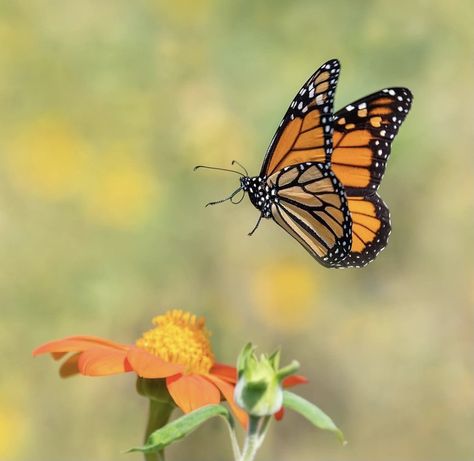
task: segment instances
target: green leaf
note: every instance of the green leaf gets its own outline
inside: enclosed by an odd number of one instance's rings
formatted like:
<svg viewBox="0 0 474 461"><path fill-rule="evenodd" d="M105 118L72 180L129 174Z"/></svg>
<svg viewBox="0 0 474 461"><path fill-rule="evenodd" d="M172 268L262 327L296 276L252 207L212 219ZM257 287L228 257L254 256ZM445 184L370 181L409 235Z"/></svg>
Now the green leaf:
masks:
<svg viewBox="0 0 474 461"><path fill-rule="evenodd" d="M227 408L218 404L213 404L202 407L194 411L184 415L152 433L146 442L143 446L131 448L127 453L134 452L142 452L146 453L155 452L162 450L167 446L183 438L192 432L209 419L216 416L222 416L232 428L234 424L232 416Z"/></svg>
<svg viewBox="0 0 474 461"><path fill-rule="evenodd" d="M329 416L325 414L322 410L315 405L301 397L289 391L284 391L283 404L284 407L297 412L307 419L315 426L321 429L330 431L334 433L344 445L347 443L342 432L335 424Z"/></svg>

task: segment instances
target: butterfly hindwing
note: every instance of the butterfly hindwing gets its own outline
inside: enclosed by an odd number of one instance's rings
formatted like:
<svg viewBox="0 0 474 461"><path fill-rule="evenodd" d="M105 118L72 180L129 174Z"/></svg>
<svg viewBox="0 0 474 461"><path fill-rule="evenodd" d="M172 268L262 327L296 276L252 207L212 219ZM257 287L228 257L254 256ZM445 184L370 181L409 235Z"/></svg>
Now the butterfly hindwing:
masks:
<svg viewBox="0 0 474 461"><path fill-rule="evenodd" d="M350 252L345 259L338 263L336 267L361 267L366 265L374 259L386 246L391 231L390 216L389 210L380 197L376 193L366 197L348 197L348 205L352 221L352 242Z"/></svg>
<svg viewBox="0 0 474 461"><path fill-rule="evenodd" d="M270 176L267 181L270 187L276 187L278 200L272 205L272 217L279 225L291 235L314 257L322 264L327 267L334 267L345 259L351 247L351 220L343 187L327 164L308 162L286 167Z"/></svg>
<svg viewBox="0 0 474 461"><path fill-rule="evenodd" d="M333 153L331 157L332 169L344 186L347 195L364 196L374 193L377 189L384 173L392 142L407 114L411 106L412 98L411 92L405 88L388 88L360 99L348 105L334 115Z"/></svg>
<svg viewBox="0 0 474 461"><path fill-rule="evenodd" d="M261 170L260 176L268 176L288 166L306 162L317 162L324 163L329 161L332 152L333 106L334 96L340 70L339 61L334 59L322 65L308 80L294 98L274 136L267 151Z"/></svg>

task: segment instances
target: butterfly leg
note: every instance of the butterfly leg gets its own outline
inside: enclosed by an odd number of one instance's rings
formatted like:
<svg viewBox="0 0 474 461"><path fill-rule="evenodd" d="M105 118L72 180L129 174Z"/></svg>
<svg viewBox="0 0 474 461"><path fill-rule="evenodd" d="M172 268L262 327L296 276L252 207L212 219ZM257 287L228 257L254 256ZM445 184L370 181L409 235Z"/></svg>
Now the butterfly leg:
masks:
<svg viewBox="0 0 474 461"><path fill-rule="evenodd" d="M225 202L231 200L241 189L242 188L238 188L237 190L233 192L230 196L224 199L216 201L210 202L205 205L206 207L211 206Z"/></svg>
<svg viewBox="0 0 474 461"><path fill-rule="evenodd" d="M261 214L256 224L252 230L248 235L248 236L252 236L253 234L257 229L258 228L261 221L263 217L263 214Z"/></svg>

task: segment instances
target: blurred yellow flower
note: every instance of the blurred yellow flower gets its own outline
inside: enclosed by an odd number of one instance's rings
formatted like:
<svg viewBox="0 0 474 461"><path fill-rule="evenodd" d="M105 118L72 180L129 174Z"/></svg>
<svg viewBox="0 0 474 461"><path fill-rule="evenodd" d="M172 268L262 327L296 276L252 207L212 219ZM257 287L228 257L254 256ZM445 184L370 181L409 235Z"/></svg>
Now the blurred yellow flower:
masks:
<svg viewBox="0 0 474 461"><path fill-rule="evenodd" d="M121 228L127 228L134 227L142 222L151 206L155 204L156 188L155 180L146 163L131 154L121 151L117 152L112 149L108 153L95 160L100 165L95 169L95 173L83 193L83 205L86 212L94 219L105 224Z"/></svg>
<svg viewBox="0 0 474 461"><path fill-rule="evenodd" d="M189 24L195 24L197 20L204 20L210 18L210 14L215 7L215 0L177 0L169 2L150 0L149 3L156 9L156 13L161 17L165 16L168 19L178 24L188 25Z"/></svg>
<svg viewBox="0 0 474 461"><path fill-rule="evenodd" d="M20 130L8 147L6 154L6 164L12 183L25 192L50 200L61 200L73 198L79 201L88 215L101 223L121 228L134 226L142 221L154 200L155 192L155 179L144 161L132 154L133 149L109 148L105 154L92 152L68 124L60 119L52 117L44 117L33 122Z"/></svg>
<svg viewBox="0 0 474 461"><path fill-rule="evenodd" d="M21 445L21 441L25 436L25 422L23 416L15 407L3 400L0 400L0 459L13 459L18 452Z"/></svg>
<svg viewBox="0 0 474 461"><path fill-rule="evenodd" d="M64 199L76 193L81 183L87 162L87 150L83 141L66 122L58 118L47 116L36 120L20 130L8 147L6 153L6 163L12 182L18 187L30 193L49 199Z"/></svg>
<svg viewBox="0 0 474 461"><path fill-rule="evenodd" d="M228 110L217 91L209 85L192 84L183 89L179 102L179 106L182 122L185 126L182 130L183 136L181 140L183 144L182 150L190 156L190 161L198 163L213 163L228 164L234 159L242 159L242 153L249 152L249 137L241 120Z"/></svg>
<svg viewBox="0 0 474 461"><path fill-rule="evenodd" d="M313 272L307 266L290 260L281 260L260 268L255 275L253 291L256 305L259 313L267 324L282 331L294 331L302 329L308 326L308 318L314 310L318 294L318 284Z"/></svg>

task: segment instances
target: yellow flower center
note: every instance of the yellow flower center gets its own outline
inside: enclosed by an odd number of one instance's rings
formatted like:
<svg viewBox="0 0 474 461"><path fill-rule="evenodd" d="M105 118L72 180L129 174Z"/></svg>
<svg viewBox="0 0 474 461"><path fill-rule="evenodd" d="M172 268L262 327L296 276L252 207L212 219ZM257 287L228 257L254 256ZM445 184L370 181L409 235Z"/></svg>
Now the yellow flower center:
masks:
<svg viewBox="0 0 474 461"><path fill-rule="evenodd" d="M157 316L153 319L154 328L144 333L140 339L136 341L137 346L170 363L185 365L187 374L204 374L208 373L214 363L214 356L211 347L209 338L210 334L205 328L205 320L182 310L172 310L163 315Z"/></svg>

